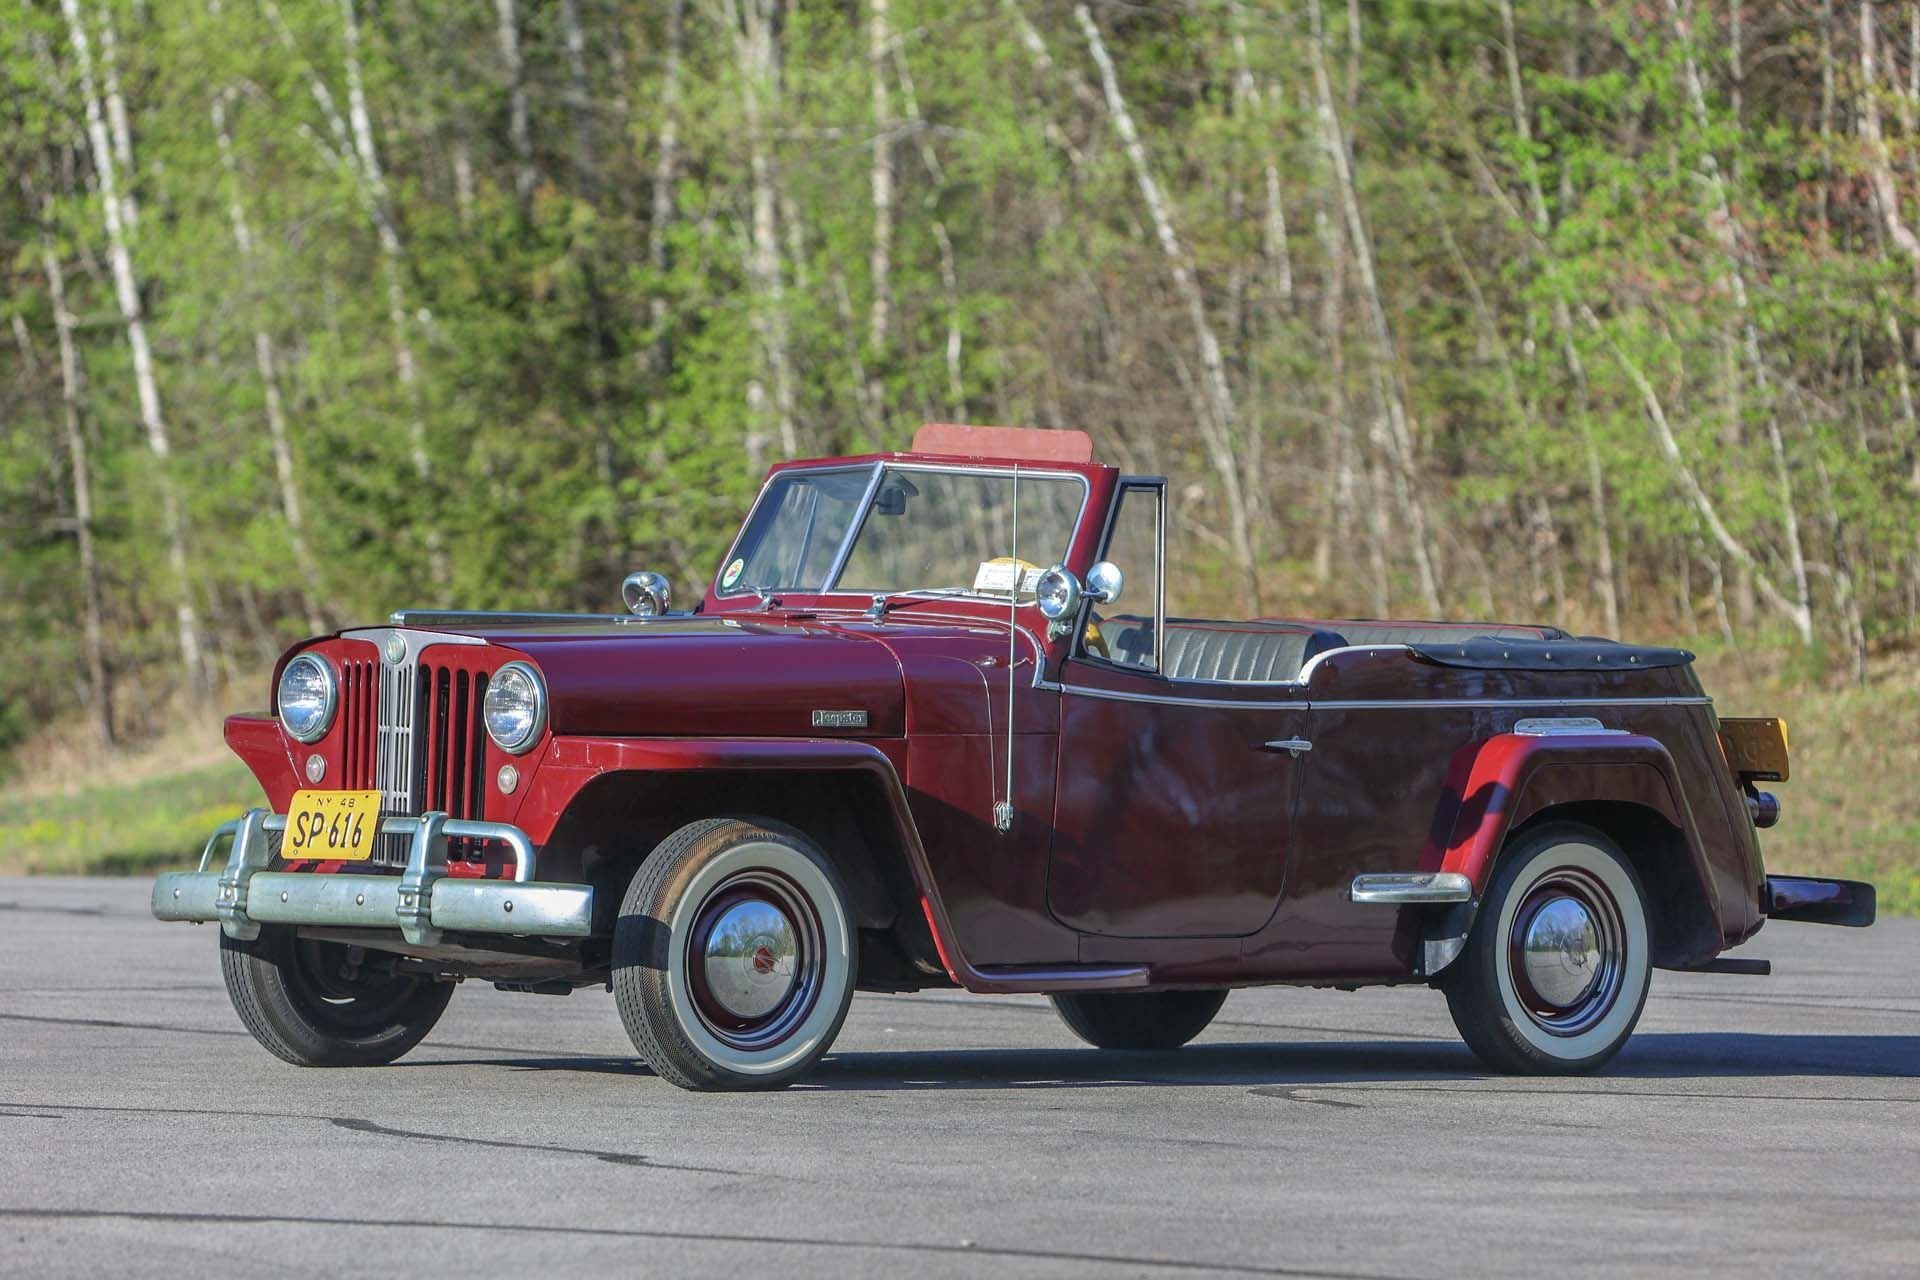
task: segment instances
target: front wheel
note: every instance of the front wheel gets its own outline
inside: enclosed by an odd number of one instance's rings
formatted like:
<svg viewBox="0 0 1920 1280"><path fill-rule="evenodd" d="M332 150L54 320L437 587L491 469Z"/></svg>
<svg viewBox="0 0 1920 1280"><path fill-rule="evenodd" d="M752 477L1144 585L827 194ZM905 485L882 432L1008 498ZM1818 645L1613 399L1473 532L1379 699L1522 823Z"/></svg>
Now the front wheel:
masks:
<svg viewBox="0 0 1920 1280"><path fill-rule="evenodd" d="M1221 990L1175 990L1154 992L1061 993L1049 996L1061 1020L1081 1039L1094 1047L1112 1050L1174 1050L1186 1044L1206 1028L1222 1006L1228 992Z"/></svg>
<svg viewBox="0 0 1920 1280"><path fill-rule="evenodd" d="M1443 984L1455 1025L1470 1048L1493 1069L1520 1074L1579 1074L1600 1068L1622 1048L1640 1017L1649 987L1651 964L1648 920L1638 876L1618 846L1601 832L1582 825L1560 822L1521 835L1502 855L1459 961L1443 974Z"/></svg>
<svg viewBox="0 0 1920 1280"><path fill-rule="evenodd" d="M220 934L222 973L232 1004L253 1037L273 1054L294 1065L313 1067L370 1066L389 1064L416 1046L434 1028L450 1001L453 985L430 977L396 974L383 958L356 946L297 937L291 925L266 925L253 942L240 942Z"/></svg>
<svg viewBox="0 0 1920 1280"><path fill-rule="evenodd" d="M849 1009L858 967L857 936L838 876L825 856L797 831L742 820L712 818L685 826L658 845L640 866L625 894L614 936L613 987L620 1018L639 1052L662 1077L683 1088L698 1090L772 1089L784 1086L813 1066L829 1049Z"/></svg>

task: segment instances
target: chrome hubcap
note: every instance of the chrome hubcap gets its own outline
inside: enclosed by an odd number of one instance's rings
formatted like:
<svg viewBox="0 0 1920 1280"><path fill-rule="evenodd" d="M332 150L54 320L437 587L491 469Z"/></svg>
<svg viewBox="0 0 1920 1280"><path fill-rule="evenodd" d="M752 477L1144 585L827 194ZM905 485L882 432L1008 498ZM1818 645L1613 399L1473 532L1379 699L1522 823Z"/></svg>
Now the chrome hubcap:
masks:
<svg viewBox="0 0 1920 1280"><path fill-rule="evenodd" d="M1507 956L1513 990L1534 1025L1553 1035L1571 1038L1593 1028L1611 1012L1623 985L1626 957L1626 928L1619 908L1608 888L1587 871L1570 867L1549 871L1531 886L1512 919Z"/></svg>
<svg viewBox="0 0 1920 1280"><path fill-rule="evenodd" d="M756 869L735 874L707 893L684 945L687 981L693 1009L707 1031L732 1049L758 1051L780 1044L804 1022L816 1004L825 977L826 937L817 909L795 882L773 871Z"/></svg>
<svg viewBox="0 0 1920 1280"><path fill-rule="evenodd" d="M739 1019L757 1019L771 1013L788 997L796 982L800 947L793 923L776 904L759 898L747 898L726 908L714 920L705 940L703 965L707 988L717 1006Z"/></svg>
<svg viewBox="0 0 1920 1280"><path fill-rule="evenodd" d="M1601 957L1598 931L1592 916L1582 904L1570 897L1558 897L1547 902L1534 913L1525 935L1522 958L1528 981L1534 990L1546 1003L1561 1008L1571 1007L1590 991L1601 972Z"/></svg>

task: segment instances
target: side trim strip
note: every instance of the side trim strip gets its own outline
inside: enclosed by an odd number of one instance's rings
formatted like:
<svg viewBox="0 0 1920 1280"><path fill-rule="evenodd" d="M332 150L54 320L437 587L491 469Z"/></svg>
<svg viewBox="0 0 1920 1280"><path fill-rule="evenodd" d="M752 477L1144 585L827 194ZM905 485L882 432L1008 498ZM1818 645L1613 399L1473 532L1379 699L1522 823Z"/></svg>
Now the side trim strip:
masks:
<svg viewBox="0 0 1920 1280"><path fill-rule="evenodd" d="M1705 696L1634 697L1596 696L1588 698L1548 698L1365 700L1314 700L1311 704L1315 710L1403 709L1440 707L1447 708L1547 707L1561 708L1582 707L1698 706L1712 705L1712 698Z"/></svg>
<svg viewBox="0 0 1920 1280"><path fill-rule="evenodd" d="M1290 699L1216 699L1130 692L1048 682L1039 686L1063 693L1117 701L1227 709L1274 709L1310 707L1315 710L1345 710L1441 708L1502 708L1626 707L1647 706L1707 706L1713 702L1709 696L1551 698L1329 700Z"/></svg>

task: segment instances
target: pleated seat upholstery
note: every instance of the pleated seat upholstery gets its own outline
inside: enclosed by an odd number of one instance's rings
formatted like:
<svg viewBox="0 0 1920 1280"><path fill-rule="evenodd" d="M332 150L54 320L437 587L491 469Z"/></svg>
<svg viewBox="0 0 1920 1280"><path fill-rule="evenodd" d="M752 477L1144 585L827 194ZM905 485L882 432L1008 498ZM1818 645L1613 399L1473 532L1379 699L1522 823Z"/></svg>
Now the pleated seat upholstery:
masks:
<svg viewBox="0 0 1920 1280"><path fill-rule="evenodd" d="M1347 646L1456 644L1476 637L1550 642L1569 638L1556 627L1461 623L1261 620L1241 622L1190 619L1167 619L1164 650L1157 667L1171 679L1222 682L1281 682L1295 680L1306 663L1319 653ZM1150 665L1154 639L1151 619L1123 615L1103 622L1115 660L1134 665Z"/></svg>

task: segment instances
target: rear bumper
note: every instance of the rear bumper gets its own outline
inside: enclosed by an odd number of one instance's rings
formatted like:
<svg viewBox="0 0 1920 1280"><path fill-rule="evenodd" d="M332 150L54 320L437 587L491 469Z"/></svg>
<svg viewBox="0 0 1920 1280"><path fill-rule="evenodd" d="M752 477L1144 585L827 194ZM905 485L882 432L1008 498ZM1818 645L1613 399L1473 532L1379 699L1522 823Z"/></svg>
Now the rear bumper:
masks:
<svg viewBox="0 0 1920 1280"><path fill-rule="evenodd" d="M215 831L205 846L198 871L163 874L156 879L150 905L155 918L171 921L218 922L236 940L257 937L262 923L394 930L413 946L436 945L444 931L517 936L576 938L591 935L594 890L588 885L534 881L535 852L523 831L506 824L451 820L443 812L383 820L382 832L410 837L409 863L401 875L272 872L269 833L284 829L286 817L257 809ZM445 846L449 836L499 840L512 851L517 865L513 882L448 877ZM223 870L209 870L217 844L228 835L233 840Z"/></svg>
<svg viewBox="0 0 1920 1280"><path fill-rule="evenodd" d="M1762 906L1769 919L1865 928L1874 923L1876 912L1875 887L1864 882L1804 877L1767 876L1763 888Z"/></svg>

